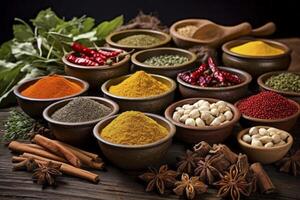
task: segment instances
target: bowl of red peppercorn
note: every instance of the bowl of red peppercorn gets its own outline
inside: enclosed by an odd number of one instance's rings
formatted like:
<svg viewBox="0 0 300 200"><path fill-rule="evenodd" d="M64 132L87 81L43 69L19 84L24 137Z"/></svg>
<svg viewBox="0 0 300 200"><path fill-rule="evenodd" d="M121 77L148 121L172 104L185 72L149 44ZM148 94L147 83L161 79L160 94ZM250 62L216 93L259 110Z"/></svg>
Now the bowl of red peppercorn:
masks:
<svg viewBox="0 0 300 200"><path fill-rule="evenodd" d="M241 122L242 126L246 127L263 125L264 126L270 126L287 131L291 130L296 123L298 118L300 114L300 105L296 102L290 99L288 99L277 93L269 91L265 91L258 94L254 95L236 102L235 105L240 111L242 115L240 122Z"/></svg>
<svg viewBox="0 0 300 200"><path fill-rule="evenodd" d="M200 65L196 70L188 71L178 74L177 79L178 84L179 82L179 91L182 97L186 98L199 97L205 97L221 99L230 102L234 102L243 97L247 95L248 91L248 86L252 79L251 75L241 70L225 67L217 67L211 58L208 59L208 64L204 64Z"/></svg>

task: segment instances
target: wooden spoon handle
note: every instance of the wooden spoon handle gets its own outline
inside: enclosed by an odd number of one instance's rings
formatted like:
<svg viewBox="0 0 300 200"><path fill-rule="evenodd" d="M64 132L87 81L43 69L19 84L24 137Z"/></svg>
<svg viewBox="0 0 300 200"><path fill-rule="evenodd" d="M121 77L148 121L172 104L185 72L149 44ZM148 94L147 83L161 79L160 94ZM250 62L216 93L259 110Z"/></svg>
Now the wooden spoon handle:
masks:
<svg viewBox="0 0 300 200"><path fill-rule="evenodd" d="M230 27L226 27L223 38L222 37L221 41L226 41L250 34L252 29L251 25L247 22L245 22L240 24L239 24L235 26Z"/></svg>
<svg viewBox="0 0 300 200"><path fill-rule="evenodd" d="M273 34L276 30L276 26L275 23L271 22L269 22L264 25L258 28L252 30L251 33L252 36L265 36Z"/></svg>

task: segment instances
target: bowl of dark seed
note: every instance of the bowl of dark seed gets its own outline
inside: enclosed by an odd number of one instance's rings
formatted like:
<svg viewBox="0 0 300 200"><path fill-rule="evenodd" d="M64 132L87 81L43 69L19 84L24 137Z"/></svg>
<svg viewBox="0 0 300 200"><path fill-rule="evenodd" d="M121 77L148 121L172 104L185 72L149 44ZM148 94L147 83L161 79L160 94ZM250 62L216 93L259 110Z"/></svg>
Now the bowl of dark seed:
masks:
<svg viewBox="0 0 300 200"><path fill-rule="evenodd" d="M114 101L99 97L86 96L82 97L71 98L54 103L49 106L44 110L43 115L44 119L48 122L50 128L53 134L58 140L69 143L75 145L81 145L90 141L92 134L93 127L100 121L110 116L117 114L119 110L119 106Z"/></svg>
<svg viewBox="0 0 300 200"><path fill-rule="evenodd" d="M162 48L149 49L140 51L133 54L131 60L134 65L133 71L134 70L136 71L141 70L145 71L149 73L158 74L173 78L176 78L177 74L184 71L189 70L193 68L196 60L196 55L193 53L184 49L174 48L160 47Z"/></svg>

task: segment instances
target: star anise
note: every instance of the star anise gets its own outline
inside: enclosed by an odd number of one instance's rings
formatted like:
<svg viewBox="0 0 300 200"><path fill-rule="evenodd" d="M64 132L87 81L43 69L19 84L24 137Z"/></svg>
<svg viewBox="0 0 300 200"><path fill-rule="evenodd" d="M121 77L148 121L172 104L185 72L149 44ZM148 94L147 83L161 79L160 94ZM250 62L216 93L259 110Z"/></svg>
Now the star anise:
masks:
<svg viewBox="0 0 300 200"><path fill-rule="evenodd" d="M217 196L220 197L226 197L230 196L232 200L239 200L241 195L248 196L252 193L252 182L247 182L245 173L240 173L238 169L237 165L232 165L229 171L225 173L225 174L220 181L219 181L213 184L219 188L219 190Z"/></svg>
<svg viewBox="0 0 300 200"><path fill-rule="evenodd" d="M16 171L21 170L25 170L29 172L31 172L35 170L38 166L38 165L33 158L26 158L25 160L13 165L13 170Z"/></svg>
<svg viewBox="0 0 300 200"><path fill-rule="evenodd" d="M191 175L196 167L197 166L197 162L201 159L198 154L192 151L188 150L187 150L185 154L177 158L178 161L177 166L177 171L180 173L187 173Z"/></svg>
<svg viewBox="0 0 300 200"><path fill-rule="evenodd" d="M187 199L193 199L200 194L207 192L207 185L206 185L201 181L200 181L198 176L191 177L190 178L188 174L184 173L183 173L181 177L181 181L177 181L175 184L176 188L173 189L174 193L179 196L186 195Z"/></svg>
<svg viewBox="0 0 300 200"><path fill-rule="evenodd" d="M276 163L280 168L279 170L282 172L286 173L290 173L296 176L300 174L300 149L295 152L290 152L282 159L277 163Z"/></svg>
<svg viewBox="0 0 300 200"><path fill-rule="evenodd" d="M213 163L215 159L218 159L219 155L213 155L215 156L207 155L205 158L198 161L197 166L194 171L194 174L198 176L199 176L200 180L205 182L206 183L211 184L216 180L214 179L219 178L223 175L213 166L212 162Z"/></svg>
<svg viewBox="0 0 300 200"><path fill-rule="evenodd" d="M56 184L55 179L58 175L59 176L63 174L59 171L61 165L48 161L50 162L44 163L46 164L38 163L38 168L34 170L34 172L32 176L33 179L37 184L45 186L49 185L52 186Z"/></svg>
<svg viewBox="0 0 300 200"><path fill-rule="evenodd" d="M174 186L175 182L176 182L177 172L172 170L169 170L167 165L163 165L159 168L158 172L155 168L149 168L149 172L147 172L139 176L139 178L148 183L147 184L146 191L148 192L152 191L156 188L160 194L164 194L165 190L165 188L169 188Z"/></svg>
<svg viewBox="0 0 300 200"><path fill-rule="evenodd" d="M205 141L201 141L201 142L195 145L194 145L193 149L200 157L204 157L208 154L212 147L206 142Z"/></svg>

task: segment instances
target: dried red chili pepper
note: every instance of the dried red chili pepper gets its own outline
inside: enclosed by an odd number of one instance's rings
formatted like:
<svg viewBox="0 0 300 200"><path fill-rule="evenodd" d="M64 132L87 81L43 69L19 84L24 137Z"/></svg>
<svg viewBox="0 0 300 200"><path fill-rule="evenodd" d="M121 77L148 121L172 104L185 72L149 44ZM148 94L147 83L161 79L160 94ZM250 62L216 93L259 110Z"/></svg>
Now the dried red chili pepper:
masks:
<svg viewBox="0 0 300 200"><path fill-rule="evenodd" d="M81 65L86 66L97 66L98 64L98 63L93 61L86 57L82 58L84 57L78 57L72 54L70 54L66 56L66 59L70 62L72 63Z"/></svg>
<svg viewBox="0 0 300 200"><path fill-rule="evenodd" d="M225 79L225 77L224 76L216 66L213 61L211 57L209 57L208 60L208 64L210 68L213 73L213 75L221 84L224 83Z"/></svg>
<svg viewBox="0 0 300 200"><path fill-rule="evenodd" d="M198 69L191 73L191 78L195 79L195 80L199 78L203 73L203 72L207 70L207 68L208 68L206 64L201 64L203 65L200 65Z"/></svg>
<svg viewBox="0 0 300 200"><path fill-rule="evenodd" d="M98 50L99 55L100 54L106 58L110 58L118 56L122 51L110 51Z"/></svg>
<svg viewBox="0 0 300 200"><path fill-rule="evenodd" d="M227 81L231 82L232 83L238 84L242 82L241 80L237 75L233 74L230 73L225 71L221 71L221 72Z"/></svg>

